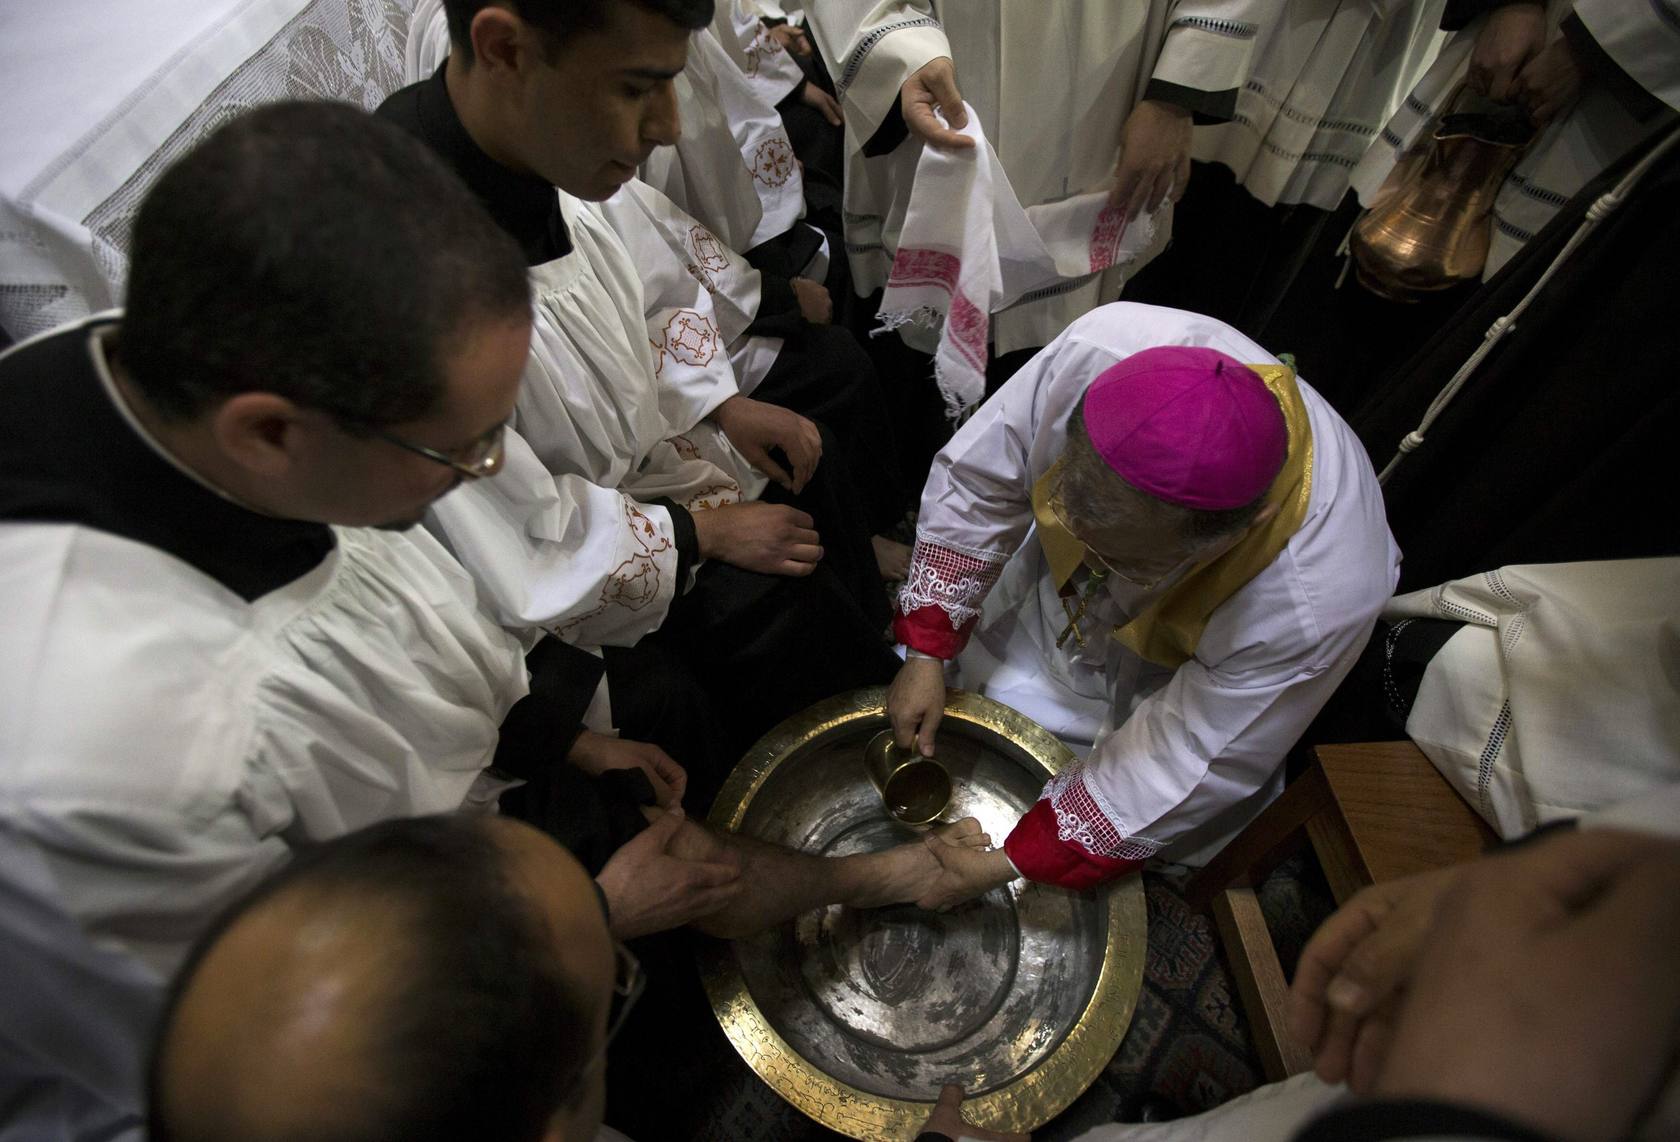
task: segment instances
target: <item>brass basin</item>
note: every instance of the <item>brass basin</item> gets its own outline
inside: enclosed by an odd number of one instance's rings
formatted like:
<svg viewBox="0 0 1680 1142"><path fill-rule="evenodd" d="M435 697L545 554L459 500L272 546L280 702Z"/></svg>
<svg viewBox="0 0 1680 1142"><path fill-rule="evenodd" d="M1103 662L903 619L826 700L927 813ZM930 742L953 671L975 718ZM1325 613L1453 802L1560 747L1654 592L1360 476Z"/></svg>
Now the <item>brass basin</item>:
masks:
<svg viewBox="0 0 1680 1142"><path fill-rule="evenodd" d="M944 914L903 906L856 910L832 905L753 938L715 945L700 966L713 1009L730 1041L761 1078L798 1109L835 1131L864 1140L914 1138L943 1082L959 1082L968 1093L964 1115L990 1129L1029 1131L1052 1119L1087 1089L1113 1056L1129 1024L1141 983L1146 927L1142 883L1135 874L1099 891L1075 893L1018 880ZM839 855L882 848L919 836L919 831L889 817L861 762L864 747L885 725L883 688L874 687L821 702L772 730L742 759L713 805L711 824L816 854ZM998 844L1033 803L1047 778L1075 760L1060 741L1022 715L980 695L952 691L936 746L954 788L947 819L976 815Z"/></svg>

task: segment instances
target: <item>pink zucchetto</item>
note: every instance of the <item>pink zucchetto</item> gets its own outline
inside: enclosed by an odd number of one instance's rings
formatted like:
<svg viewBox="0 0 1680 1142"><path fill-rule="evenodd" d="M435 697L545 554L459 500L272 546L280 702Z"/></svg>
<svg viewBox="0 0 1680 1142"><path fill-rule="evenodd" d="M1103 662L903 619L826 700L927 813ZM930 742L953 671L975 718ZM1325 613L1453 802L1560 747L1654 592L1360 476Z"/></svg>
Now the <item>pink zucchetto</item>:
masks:
<svg viewBox="0 0 1680 1142"><path fill-rule="evenodd" d="M1138 352L1101 373L1087 390L1082 417L1096 452L1129 484L1166 502L1201 510L1226 510L1246 505L1265 493L1284 464L1289 442L1281 406L1258 374L1230 356L1209 348L1168 346Z"/></svg>

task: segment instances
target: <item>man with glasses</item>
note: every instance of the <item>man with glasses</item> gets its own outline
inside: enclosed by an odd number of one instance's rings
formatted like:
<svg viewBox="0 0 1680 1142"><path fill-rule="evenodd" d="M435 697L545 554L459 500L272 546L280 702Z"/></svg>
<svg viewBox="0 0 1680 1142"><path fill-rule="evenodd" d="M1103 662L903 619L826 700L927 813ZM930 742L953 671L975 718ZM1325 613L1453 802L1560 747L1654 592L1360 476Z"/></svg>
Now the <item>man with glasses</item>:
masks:
<svg viewBox="0 0 1680 1142"><path fill-rule="evenodd" d="M385 822L306 852L222 919L189 956L166 1006L149 1076L150 1137L156 1142L300 1139L519 1142L584 1142L596 1138L604 1111L606 1050L642 988L636 957L610 935L601 899L584 868L547 835L505 818L458 815Z"/></svg>
<svg viewBox="0 0 1680 1142"><path fill-rule="evenodd" d="M1209 317L1118 302L1081 317L975 413L937 458L923 498L911 573L899 597L895 630L908 655L886 699L899 744L932 755L948 680L1019 708L1062 738L1085 762L1053 779L996 853L934 845L946 874L924 905L947 906L1018 876L1079 889L1119 875L1158 852L1193 864L1242 827L1281 786L1281 761L1357 658L1397 578L1398 562L1370 461L1344 422L1286 365L1235 330Z"/></svg>
<svg viewBox="0 0 1680 1142"><path fill-rule="evenodd" d="M345 105L289 103L260 108L227 124L157 179L135 218L127 306L21 343L0 358L0 780L0 974L7 982L0 1045L0 1138L132 1137L141 1125L139 1062L168 976L215 913L289 858L295 847L384 819L455 809L499 792L486 767L518 768L513 753L540 751L552 711L528 700L524 647L480 610L470 578L417 523L428 506L464 480L494 473L529 345L529 292L520 254L446 168L403 132Z"/></svg>
<svg viewBox="0 0 1680 1142"><path fill-rule="evenodd" d="M672 808L657 812L566 763L599 674L575 686L564 643L548 637L530 649L483 610L471 578L417 522L437 498L501 467L502 427L512 413L530 348L531 302L521 253L442 163L400 129L341 104L284 102L236 117L158 178L135 218L127 308L39 336L0 356L0 707L0 978L7 982L0 1039L0 1139L124 1138L141 1129L140 1046L151 1034L165 982L215 913L306 846L382 820L500 804L539 820L594 873L620 936L701 920L712 930L745 931L826 903L877 904L916 899L940 870L923 844L828 859L718 839Z"/></svg>

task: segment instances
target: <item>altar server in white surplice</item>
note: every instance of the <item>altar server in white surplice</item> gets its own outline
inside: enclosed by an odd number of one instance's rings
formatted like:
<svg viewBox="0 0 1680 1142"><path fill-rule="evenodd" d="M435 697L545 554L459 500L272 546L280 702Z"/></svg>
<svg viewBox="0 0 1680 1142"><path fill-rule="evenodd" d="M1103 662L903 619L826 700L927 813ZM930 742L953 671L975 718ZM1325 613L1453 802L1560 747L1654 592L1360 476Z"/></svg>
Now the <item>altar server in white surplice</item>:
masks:
<svg viewBox="0 0 1680 1142"><path fill-rule="evenodd" d="M494 472L529 340L528 291L518 254L447 171L400 133L342 105L321 102L268 107L228 126L159 180L137 217L127 312L109 312L31 339L0 356L0 703L0 974L7 982L0 1036L0 1138L108 1138L139 1129L141 1059L165 981L211 918L300 847L385 818L447 811L495 797L501 726L531 713L522 645L479 609L472 580L417 523L428 504L466 478Z"/></svg>
<svg viewBox="0 0 1680 1142"><path fill-rule="evenodd" d="M811 513L840 563L852 549L837 533L871 535L877 564L903 571L909 548L877 534L899 524L909 504L892 465L877 458L893 434L872 364L851 333L832 323L833 303L822 281L799 275L801 268L821 279L824 237L796 221L800 196L798 175L778 113L758 100L727 56L697 69L706 52L723 54L709 30L693 32L683 73L672 80L682 126L675 146L659 146L641 169L675 176L674 192L707 187L700 201L710 207L743 196L752 218L760 218L759 178L744 165L748 155L773 149L785 159L764 177L787 176L795 203L773 214L776 224L797 228L760 247L767 269L741 255L754 232L723 213L723 228L689 211L656 183L636 177L590 208L609 224L635 266L642 291L642 306L666 430L726 469L740 460L728 442L743 439L746 460L781 483L802 488L795 505ZM744 419L777 417L797 427L804 448L783 464L739 432ZM433 76L449 54L444 0L426 0L415 12L431 32L424 51L411 60L415 80ZM448 119L440 105L423 120Z"/></svg>
<svg viewBox="0 0 1680 1142"><path fill-rule="evenodd" d="M517 249L442 164L399 130L337 103L267 106L233 121L161 178L137 215L128 308L38 336L0 357L0 637L10 652L0 670L0 970L8 988L0 1034L0 1138L116 1138L139 1129L139 1065L165 980L216 913L298 849L378 820L498 805L553 834L595 876L616 933L627 938L691 922L734 935L827 903L880 904L916 899L940 870L924 843L827 860L760 845L739 852L680 813L681 772L656 809L633 741L605 774L576 748L603 669L598 658L549 636L528 647L483 610L473 580L417 522L451 488L497 474L531 342L529 278ZM957 827L970 843L985 843L973 821Z"/></svg>
<svg viewBox="0 0 1680 1142"><path fill-rule="evenodd" d="M944 664L955 664L955 682L1019 709L1068 742L1085 764L1054 778L999 852L954 861L949 891L927 901L942 904L1018 875L1078 889L1120 874L1161 850L1183 860L1241 827L1280 788L1282 758L1354 663L1397 579L1398 562L1371 463L1345 423L1273 355L1221 322L1180 311L1117 302L1088 314L1037 355L965 424L936 459L923 499L910 577L899 597L896 632L910 655L886 701L899 741L929 750L945 696Z"/></svg>
<svg viewBox="0 0 1680 1142"><path fill-rule="evenodd" d="M939 146L973 145L934 119L935 106L962 126L962 100L972 105L1021 205L1030 207L1113 185L1116 202L1133 216L1153 211L1158 226L1153 248L1135 261L1039 291L997 316L992 331L997 353L1044 345L1077 317L1118 294L1124 279L1164 248L1171 229L1170 211L1156 208L1182 194L1189 171L1192 122L1223 122L1231 117L1262 28L1278 16L1282 0L1025 3L987 2L937 6L929 0L828 0L807 9L810 27L835 79L844 110L846 133L845 238L859 294L881 288L889 273L911 193L907 166L892 156L907 133Z"/></svg>
<svg viewBox="0 0 1680 1142"><path fill-rule="evenodd" d="M425 140L457 171L524 250L537 300L531 359L510 435L505 477L439 505L429 524L472 571L504 624L547 629L580 646L629 645L657 630L693 665L742 748L768 725L818 698L890 675L891 659L880 640L887 614L869 531L820 514L810 497L828 458L812 454L806 417L738 394L713 404L707 385L725 382L723 333L713 316L675 307L653 341L641 266L599 203L620 193L655 147L673 142L680 130L672 85L686 58L691 27L678 18L710 18L710 6L670 2L510 8L449 0L450 56L442 68L389 98L379 112ZM690 400L663 379L665 369L695 381ZM850 512L857 505L831 493L819 501Z"/></svg>

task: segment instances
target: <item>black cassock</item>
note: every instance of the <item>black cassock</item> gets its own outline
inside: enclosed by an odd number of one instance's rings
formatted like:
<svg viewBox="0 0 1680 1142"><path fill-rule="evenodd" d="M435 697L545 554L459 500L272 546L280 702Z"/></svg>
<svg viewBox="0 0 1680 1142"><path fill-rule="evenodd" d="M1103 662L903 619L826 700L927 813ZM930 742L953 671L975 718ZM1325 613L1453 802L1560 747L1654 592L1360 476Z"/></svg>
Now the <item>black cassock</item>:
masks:
<svg viewBox="0 0 1680 1142"><path fill-rule="evenodd" d="M1602 222L1557 274L1384 487L1390 526L1404 555L1399 591L1415 590L1508 564L1640 557L1680 553L1680 260L1680 153L1678 146L1649 170L1625 203ZM1433 397L1478 346L1495 320L1515 307L1564 247L1592 204L1651 149L1640 144L1580 192L1401 369L1393 381L1348 418L1380 470L1419 421Z"/></svg>

